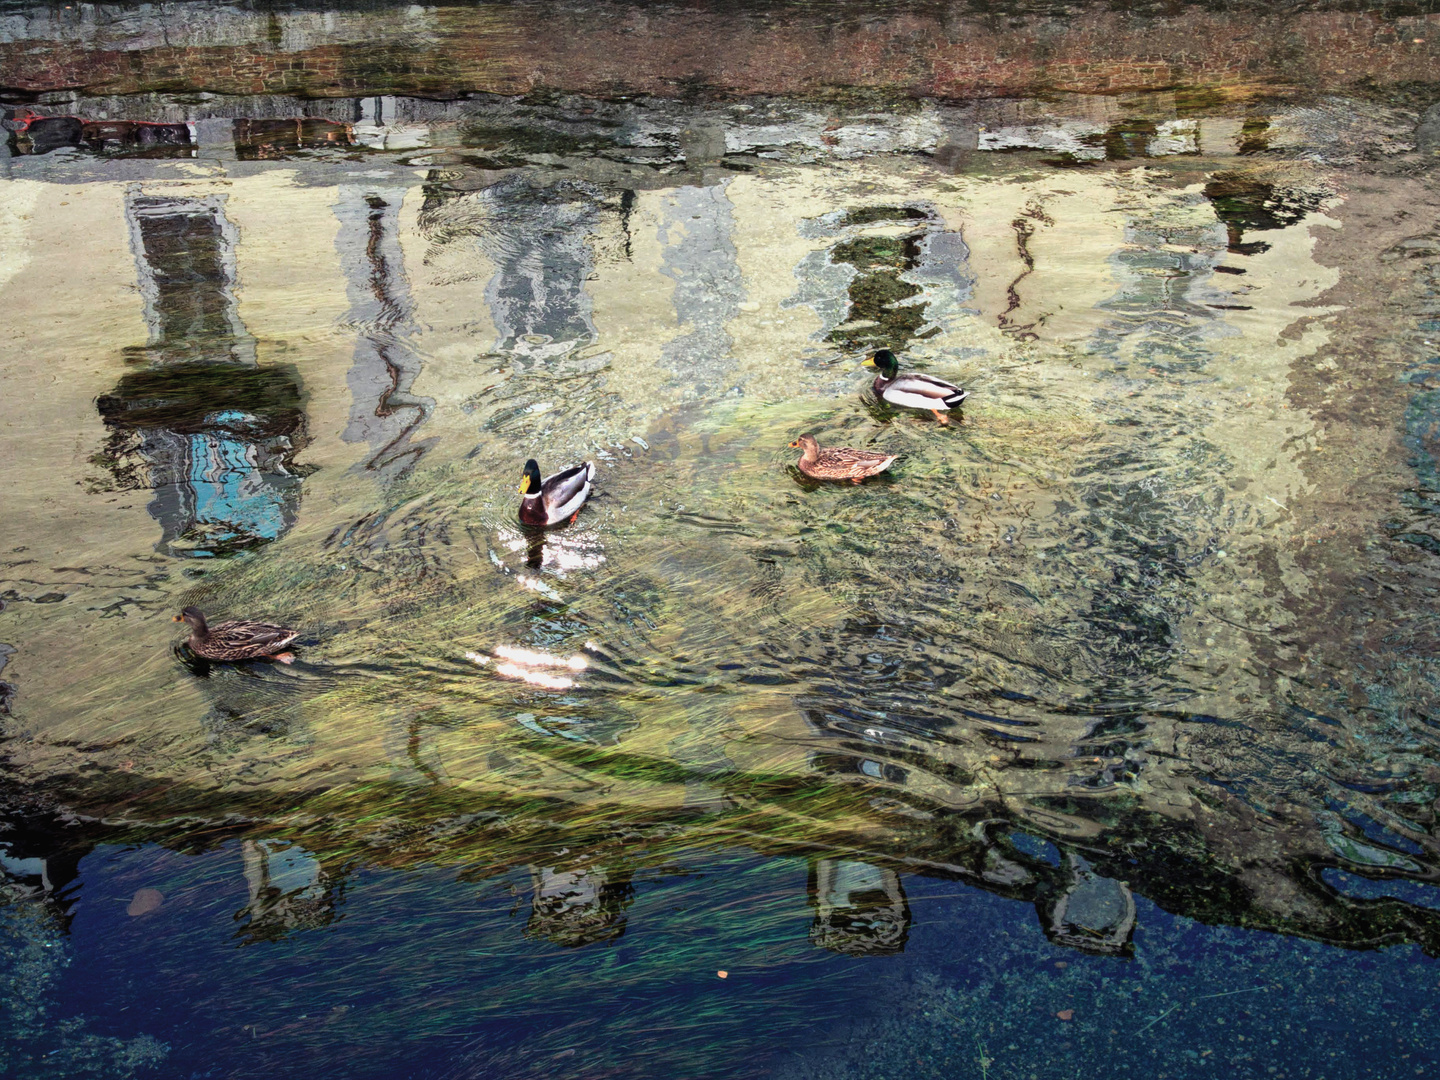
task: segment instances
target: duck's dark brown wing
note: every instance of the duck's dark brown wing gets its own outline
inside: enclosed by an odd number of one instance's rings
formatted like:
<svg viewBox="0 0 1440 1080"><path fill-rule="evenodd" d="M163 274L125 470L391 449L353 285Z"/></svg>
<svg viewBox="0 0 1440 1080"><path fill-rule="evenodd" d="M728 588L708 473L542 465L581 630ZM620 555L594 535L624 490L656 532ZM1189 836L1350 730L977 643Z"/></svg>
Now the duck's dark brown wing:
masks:
<svg viewBox="0 0 1440 1080"><path fill-rule="evenodd" d="M843 479L870 476L884 471L895 461L897 456L845 447L821 449L816 460L808 469L801 463L802 471L814 476Z"/></svg>
<svg viewBox="0 0 1440 1080"><path fill-rule="evenodd" d="M281 651L298 636L298 632L283 626L245 620L231 620L211 627L200 654L223 658L241 658L273 655Z"/></svg>

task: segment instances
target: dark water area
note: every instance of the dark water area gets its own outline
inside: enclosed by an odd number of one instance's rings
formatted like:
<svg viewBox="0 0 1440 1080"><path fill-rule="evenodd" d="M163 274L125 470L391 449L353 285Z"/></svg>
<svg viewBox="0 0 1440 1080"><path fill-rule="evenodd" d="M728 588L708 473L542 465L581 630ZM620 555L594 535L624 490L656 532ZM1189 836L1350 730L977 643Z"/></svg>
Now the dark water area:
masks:
<svg viewBox="0 0 1440 1080"><path fill-rule="evenodd" d="M1440 15L1429 5L760 4L50 5L0 3L0 304L9 315L0 353L0 1076L705 1078L1422 1077L1440 1074L1440 618L1440 188ZM183 607L295 626L294 663L204 661L171 619ZM540 534L517 521L521 464L533 456L545 472L593 460L596 492L572 524ZM879 347L970 392L951 424L882 403L860 363ZM805 478L789 445L802 433L898 458L861 487Z"/></svg>

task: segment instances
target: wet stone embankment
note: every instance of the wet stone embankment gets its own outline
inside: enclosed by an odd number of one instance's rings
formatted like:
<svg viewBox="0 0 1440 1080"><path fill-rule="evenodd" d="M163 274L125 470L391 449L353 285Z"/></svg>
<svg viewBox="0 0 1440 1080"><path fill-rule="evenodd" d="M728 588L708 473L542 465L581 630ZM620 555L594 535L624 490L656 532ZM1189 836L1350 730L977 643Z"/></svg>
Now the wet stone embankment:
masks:
<svg viewBox="0 0 1440 1080"><path fill-rule="evenodd" d="M717 1L670 5L613 2L579 5L535 1L436 7L364 3L322 13L299 5L166 3L134 8L118 5L8 5L0 14L0 90L11 94L189 92L339 96L383 92L447 97L474 92L517 94L543 89L603 96L784 95L842 97L874 92L937 98L1119 92L1195 86L1230 94L1291 89L1412 93L1440 80L1440 16L1430 4L1315 4L1286 9L1250 2L1198 5L1020 4L1001 12L982 4L732 3Z"/></svg>

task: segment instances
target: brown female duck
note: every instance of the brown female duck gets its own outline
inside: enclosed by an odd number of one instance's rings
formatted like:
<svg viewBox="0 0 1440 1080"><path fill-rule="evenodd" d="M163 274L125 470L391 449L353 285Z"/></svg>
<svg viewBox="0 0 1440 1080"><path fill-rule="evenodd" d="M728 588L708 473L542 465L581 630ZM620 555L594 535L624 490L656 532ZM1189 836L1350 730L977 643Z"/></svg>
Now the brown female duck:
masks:
<svg viewBox="0 0 1440 1080"><path fill-rule="evenodd" d="M229 620L209 627L202 612L197 607L187 606L173 621L187 623L193 630L187 644L197 656L212 661L229 662L258 659L274 659L286 663L293 662L294 654L284 648L298 636L298 632L285 627L248 620Z"/></svg>
<svg viewBox="0 0 1440 1080"><path fill-rule="evenodd" d="M888 455L848 447L822 449L813 435L805 434L789 445L793 448L802 448L802 455L797 466L803 474L815 479L834 480L849 480L857 485L865 478L886 471L899 455Z"/></svg>

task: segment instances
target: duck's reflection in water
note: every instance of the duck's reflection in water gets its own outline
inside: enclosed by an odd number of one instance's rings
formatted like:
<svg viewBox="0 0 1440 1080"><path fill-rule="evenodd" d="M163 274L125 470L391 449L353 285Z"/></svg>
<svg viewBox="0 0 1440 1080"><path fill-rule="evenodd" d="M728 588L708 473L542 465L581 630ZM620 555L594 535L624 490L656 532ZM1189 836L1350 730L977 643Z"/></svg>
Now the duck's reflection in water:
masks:
<svg viewBox="0 0 1440 1080"><path fill-rule="evenodd" d="M327 872L318 861L299 847L277 841L245 839L241 846L243 870L249 893L249 903L234 916L242 925L238 934L247 944L278 940L294 930L318 928L332 923L343 894L343 881Z"/></svg>
<svg viewBox="0 0 1440 1080"><path fill-rule="evenodd" d="M904 950L911 918L909 906L899 877L894 871L858 861L823 858L811 863L808 892L815 914L809 933L811 943L838 953L857 956L898 954Z"/></svg>
<svg viewBox="0 0 1440 1080"><path fill-rule="evenodd" d="M517 527L501 531L497 541L502 549L514 555L524 554L526 566L534 570L552 573L562 578L571 572L594 569L606 563L606 556L598 532L591 530L548 530Z"/></svg>
<svg viewBox="0 0 1440 1080"><path fill-rule="evenodd" d="M615 873L601 866L588 866L578 863L565 867L531 867L533 887L532 908L525 932L527 937L546 939L561 946L574 947L616 940L624 934L626 927L626 910L634 897L629 873Z"/></svg>

